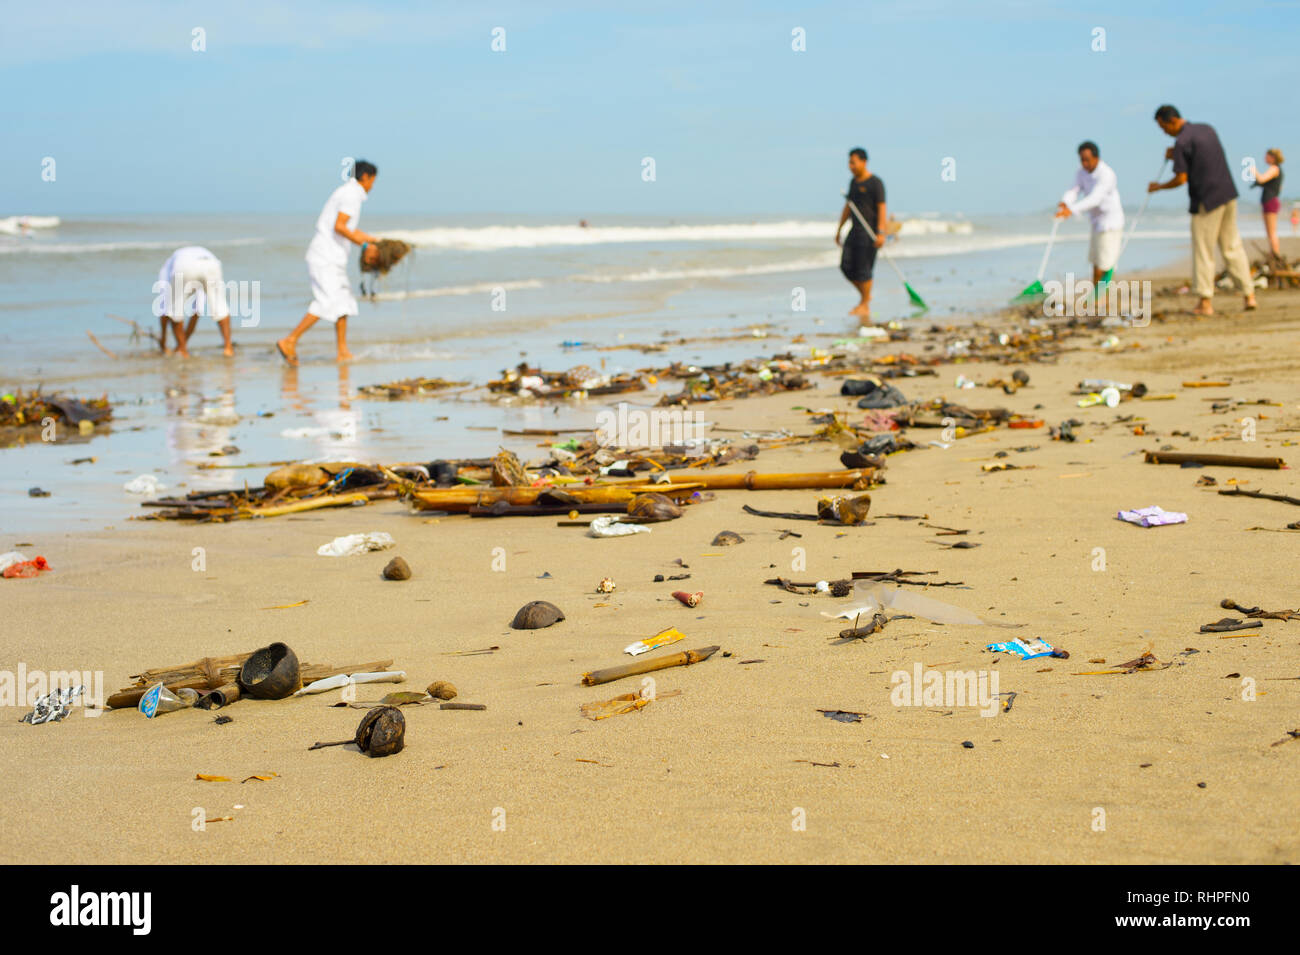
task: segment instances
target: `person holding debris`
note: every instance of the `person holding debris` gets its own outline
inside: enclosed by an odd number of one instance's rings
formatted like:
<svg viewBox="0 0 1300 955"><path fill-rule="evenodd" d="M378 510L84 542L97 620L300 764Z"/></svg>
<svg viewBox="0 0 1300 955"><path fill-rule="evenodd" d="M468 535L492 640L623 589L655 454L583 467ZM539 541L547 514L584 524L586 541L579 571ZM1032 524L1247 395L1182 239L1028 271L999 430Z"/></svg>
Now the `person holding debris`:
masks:
<svg viewBox="0 0 1300 955"><path fill-rule="evenodd" d="M1080 163L1073 185L1062 197L1056 213L1056 218L1067 218L1072 215L1087 212L1091 222L1091 235L1089 249L1089 260L1093 269L1093 282L1098 285L1106 273L1116 267L1123 235L1124 217L1115 171L1101 159L1096 142L1086 141L1078 145L1077 152Z"/></svg>
<svg viewBox="0 0 1300 955"><path fill-rule="evenodd" d="M361 208L377 178L377 166L359 159L354 165L354 176L334 191L327 200L318 218L314 235L308 249L306 257L313 298L305 316L290 334L277 342L277 349L288 364L297 365L296 344L307 329L322 319L335 325L338 363L352 358L346 342L347 317L359 309L352 293L347 273L349 243L363 247L362 262L377 261L379 248L367 249L367 244L377 242L374 237L356 228Z"/></svg>
<svg viewBox="0 0 1300 955"><path fill-rule="evenodd" d="M848 314L858 316L863 323L869 320L873 270L877 250L884 245L886 233L882 226L888 222L886 209L885 188L882 181L867 169L867 151L858 146L850 151L848 165L853 177L849 183L847 200L842 210L835 236L836 245L842 246L841 273L860 293L860 301ZM870 233L864 229L850 207L850 202L870 227ZM846 240L841 240L843 225L852 218L852 224Z"/></svg>
<svg viewBox="0 0 1300 955"><path fill-rule="evenodd" d="M1246 311L1257 307L1249 263L1237 227L1237 192L1223 148L1215 129L1208 124L1187 122L1173 105L1159 106L1154 119L1166 134L1176 139L1174 145L1166 151L1166 159L1173 159L1174 177L1165 183L1149 182L1148 192L1178 188L1185 184L1188 188L1193 254L1193 291L1201 299L1193 314L1204 316L1213 315L1212 302L1215 284L1215 247L1221 251L1228 270L1243 292Z"/></svg>
<svg viewBox="0 0 1300 955"><path fill-rule="evenodd" d="M1266 232L1272 254L1276 257L1280 257L1280 247L1277 230L1277 220L1280 209L1280 194L1283 177L1281 165L1284 160L1281 150L1275 148L1265 151L1266 169L1262 172L1252 164L1252 188L1261 188L1261 203Z"/></svg>
<svg viewBox="0 0 1300 955"><path fill-rule="evenodd" d="M168 329L172 329L176 342L176 353L183 358L189 358L188 341L195 330L199 314L205 311L216 320L222 333L225 357L233 357L229 309L226 298L220 260L206 248L195 246L178 248L164 263L153 289L155 297L154 310L160 321L159 347L164 354L172 354L167 345ZM191 309L188 324L185 317L187 303Z"/></svg>

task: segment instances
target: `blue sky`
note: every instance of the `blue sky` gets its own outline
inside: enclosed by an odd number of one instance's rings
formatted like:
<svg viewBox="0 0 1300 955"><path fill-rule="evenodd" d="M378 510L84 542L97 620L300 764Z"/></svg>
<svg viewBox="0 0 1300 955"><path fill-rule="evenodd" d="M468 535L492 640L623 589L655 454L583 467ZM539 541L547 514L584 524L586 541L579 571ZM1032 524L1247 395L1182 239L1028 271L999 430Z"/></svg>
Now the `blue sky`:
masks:
<svg viewBox="0 0 1300 955"><path fill-rule="evenodd" d="M895 211L981 214L1045 210L1069 183L1079 140L1093 138L1119 174L1125 197L1140 195L1168 143L1150 118L1162 101L1218 128L1232 163L1273 146L1299 156L1292 117L1300 3L1073 3L955 0L881 0L847 3L385 3L372 11L356 2L127 2L6 4L0 46L5 148L0 155L0 214L313 213L337 181L343 156L365 156L382 169L366 213L580 217L629 215L748 216L835 214L849 146L865 145ZM657 181L641 180L642 158L655 158ZM506 52L491 50L494 27L505 28ZM794 28L806 31L806 53L791 50ZM45 156L56 161L55 182L40 178ZM956 181L940 178L946 157L956 159ZM206 51L192 51L193 29L205 30ZM1105 52L1092 51L1095 28L1105 29ZM1176 209L1183 196L1165 193L1156 202Z"/></svg>

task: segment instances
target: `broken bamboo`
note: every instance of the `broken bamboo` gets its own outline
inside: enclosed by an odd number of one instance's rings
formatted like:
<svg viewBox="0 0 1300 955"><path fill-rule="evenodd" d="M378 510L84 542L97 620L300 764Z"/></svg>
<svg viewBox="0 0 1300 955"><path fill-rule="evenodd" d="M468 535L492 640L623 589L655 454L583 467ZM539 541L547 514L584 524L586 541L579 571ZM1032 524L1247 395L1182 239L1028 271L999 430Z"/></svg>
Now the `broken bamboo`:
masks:
<svg viewBox="0 0 1300 955"><path fill-rule="evenodd" d="M1274 457L1245 456L1218 454L1209 454L1197 452L1173 452L1145 451L1145 463L1164 464L1177 464L1190 463L1211 466L1244 467L1270 469L1279 469L1286 466L1283 459Z"/></svg>
<svg viewBox="0 0 1300 955"><path fill-rule="evenodd" d="M581 681L583 685L593 686L614 681L626 677L678 666L683 666L705 661L721 648L715 645L694 650L685 651L661 658L642 660L627 664L596 671L585 673Z"/></svg>

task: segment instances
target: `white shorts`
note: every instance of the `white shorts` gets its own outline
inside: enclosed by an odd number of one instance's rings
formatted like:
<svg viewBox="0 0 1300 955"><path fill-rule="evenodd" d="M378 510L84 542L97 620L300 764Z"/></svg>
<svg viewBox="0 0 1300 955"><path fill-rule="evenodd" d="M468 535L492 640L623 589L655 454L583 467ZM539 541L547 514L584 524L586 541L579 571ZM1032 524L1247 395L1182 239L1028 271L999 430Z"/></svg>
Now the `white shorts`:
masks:
<svg viewBox="0 0 1300 955"><path fill-rule="evenodd" d="M183 255L174 260L171 283L163 300L170 306L166 316L180 322L190 315L206 314L218 321L229 318L230 314L225 293L221 264L215 257Z"/></svg>
<svg viewBox="0 0 1300 955"><path fill-rule="evenodd" d="M358 304L351 290L345 264L327 263L308 259L307 263L313 298L307 312L333 324L341 317L357 314Z"/></svg>
<svg viewBox="0 0 1300 955"><path fill-rule="evenodd" d="M1089 252L1089 262L1096 268L1105 271L1115 268L1117 264L1122 238L1122 230L1113 230L1091 233Z"/></svg>

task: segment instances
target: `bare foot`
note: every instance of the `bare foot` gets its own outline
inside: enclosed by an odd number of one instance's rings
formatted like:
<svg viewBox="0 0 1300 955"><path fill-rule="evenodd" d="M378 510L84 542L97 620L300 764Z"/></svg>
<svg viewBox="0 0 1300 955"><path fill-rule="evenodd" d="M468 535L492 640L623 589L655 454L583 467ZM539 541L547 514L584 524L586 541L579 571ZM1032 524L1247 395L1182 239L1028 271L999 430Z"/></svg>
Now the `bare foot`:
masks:
<svg viewBox="0 0 1300 955"><path fill-rule="evenodd" d="M1258 307L1256 299L1254 295L1246 297L1244 306L1247 311L1254 310Z"/></svg>
<svg viewBox="0 0 1300 955"><path fill-rule="evenodd" d="M224 357L230 358L234 356L234 351L232 346L228 345L224 347L223 352Z"/></svg>
<svg viewBox="0 0 1300 955"><path fill-rule="evenodd" d="M1210 316L1214 314L1211 300L1207 298L1202 298L1197 306L1191 310L1191 314L1195 316Z"/></svg>
<svg viewBox="0 0 1300 955"><path fill-rule="evenodd" d="M349 350L343 349L338 352L337 361L340 363L352 360L354 356Z"/></svg>
<svg viewBox="0 0 1300 955"><path fill-rule="evenodd" d="M849 315L857 316L865 320L869 320L871 314L869 305L860 304L849 311Z"/></svg>
<svg viewBox="0 0 1300 955"><path fill-rule="evenodd" d="M276 346L278 351L287 364L292 367L297 367L298 363L295 344L288 338L277 341Z"/></svg>
<svg viewBox="0 0 1300 955"><path fill-rule="evenodd" d="M185 359L189 359L191 356L187 349L181 348L176 351L176 353L180 358Z"/></svg>

